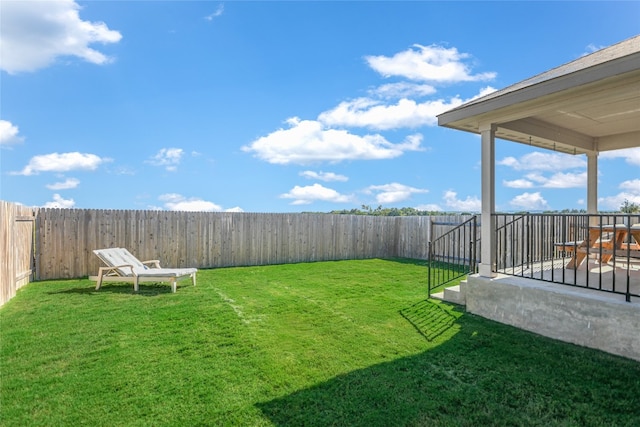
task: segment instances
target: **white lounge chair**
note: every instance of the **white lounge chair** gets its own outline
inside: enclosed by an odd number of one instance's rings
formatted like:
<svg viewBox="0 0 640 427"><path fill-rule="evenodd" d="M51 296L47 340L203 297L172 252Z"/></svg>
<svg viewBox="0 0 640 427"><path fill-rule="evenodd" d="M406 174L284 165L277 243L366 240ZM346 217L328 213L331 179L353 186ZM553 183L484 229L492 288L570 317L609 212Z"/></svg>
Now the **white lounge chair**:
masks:
<svg viewBox="0 0 640 427"><path fill-rule="evenodd" d="M196 276L197 268L161 268L159 260L140 261L125 248L110 248L106 249L98 249L92 251L108 266L99 268L98 276L90 276L89 279L97 282L95 290L99 290L103 282L132 282L134 285L134 292L138 291L140 282L171 282L172 292L176 293L177 287L177 281L186 278L191 278L193 286L196 286Z"/></svg>

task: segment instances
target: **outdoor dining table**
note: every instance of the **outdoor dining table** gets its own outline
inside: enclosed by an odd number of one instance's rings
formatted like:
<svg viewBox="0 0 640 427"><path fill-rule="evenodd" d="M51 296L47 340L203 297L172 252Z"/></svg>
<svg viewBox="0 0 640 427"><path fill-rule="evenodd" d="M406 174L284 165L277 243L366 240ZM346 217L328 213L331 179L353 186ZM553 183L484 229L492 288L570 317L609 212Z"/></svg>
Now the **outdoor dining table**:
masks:
<svg viewBox="0 0 640 427"><path fill-rule="evenodd" d="M580 266L589 253L599 256L601 264L607 263L616 255L624 257L640 257L640 223L629 227L624 224L610 225L603 225L589 226L587 239L580 242L576 242L571 259L567 265L567 268L576 269ZM569 248L564 244L565 249Z"/></svg>

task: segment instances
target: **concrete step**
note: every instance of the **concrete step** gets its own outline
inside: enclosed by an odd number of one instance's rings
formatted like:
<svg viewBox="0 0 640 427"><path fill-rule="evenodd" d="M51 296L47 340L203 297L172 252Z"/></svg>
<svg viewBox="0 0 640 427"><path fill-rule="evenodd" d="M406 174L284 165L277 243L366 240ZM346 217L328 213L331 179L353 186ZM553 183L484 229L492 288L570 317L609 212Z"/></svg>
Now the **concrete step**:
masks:
<svg viewBox="0 0 640 427"><path fill-rule="evenodd" d="M461 305L466 305L465 291L466 281L463 281L458 285L446 288L441 292L432 294L432 298L433 298Z"/></svg>
<svg viewBox="0 0 640 427"><path fill-rule="evenodd" d="M431 298L440 300L444 300L444 292L442 291L440 292L431 294Z"/></svg>

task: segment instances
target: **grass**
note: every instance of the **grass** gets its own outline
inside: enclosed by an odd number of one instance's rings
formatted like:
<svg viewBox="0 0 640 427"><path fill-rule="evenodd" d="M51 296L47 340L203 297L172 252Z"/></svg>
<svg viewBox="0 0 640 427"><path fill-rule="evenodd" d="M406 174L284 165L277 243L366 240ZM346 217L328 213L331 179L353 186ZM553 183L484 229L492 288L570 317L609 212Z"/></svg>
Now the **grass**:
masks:
<svg viewBox="0 0 640 427"><path fill-rule="evenodd" d="M465 313L462 307L426 300L426 267L410 260L362 260L256 267L215 269L199 271L197 288L184 283L173 295L168 285L143 285L137 295L128 284L107 284L97 293L88 280L32 282L0 310L1 426L76 425L105 426L331 426L555 426L635 426L640 419L640 363L541 337Z"/></svg>

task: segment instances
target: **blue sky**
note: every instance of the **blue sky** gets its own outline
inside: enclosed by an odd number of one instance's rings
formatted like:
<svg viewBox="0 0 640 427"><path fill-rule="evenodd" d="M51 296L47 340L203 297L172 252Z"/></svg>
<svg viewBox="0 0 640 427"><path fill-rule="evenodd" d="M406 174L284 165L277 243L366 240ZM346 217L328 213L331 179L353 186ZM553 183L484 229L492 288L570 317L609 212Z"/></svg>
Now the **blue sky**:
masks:
<svg viewBox="0 0 640 427"><path fill-rule="evenodd" d="M0 199L26 205L73 208L280 212L320 212L357 208L363 205L449 211L478 211L480 207L480 141L476 135L438 127L436 115L489 91L499 89L640 33L640 2L370 2L52 1L1 1L0 6ZM586 157L570 156L497 140L496 203L499 211L586 208ZM639 148L601 154L599 164L599 209L616 210L626 199L640 204L640 152Z"/></svg>

